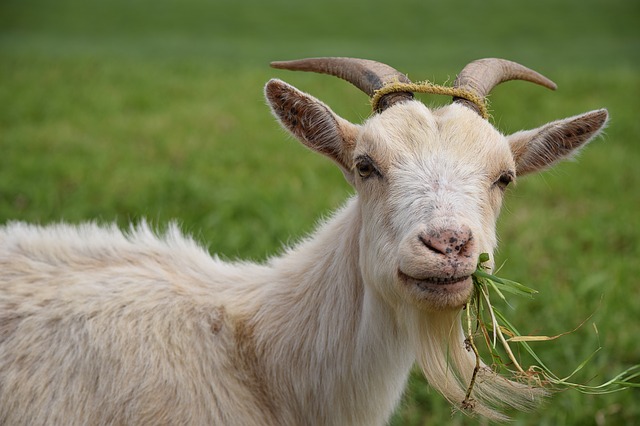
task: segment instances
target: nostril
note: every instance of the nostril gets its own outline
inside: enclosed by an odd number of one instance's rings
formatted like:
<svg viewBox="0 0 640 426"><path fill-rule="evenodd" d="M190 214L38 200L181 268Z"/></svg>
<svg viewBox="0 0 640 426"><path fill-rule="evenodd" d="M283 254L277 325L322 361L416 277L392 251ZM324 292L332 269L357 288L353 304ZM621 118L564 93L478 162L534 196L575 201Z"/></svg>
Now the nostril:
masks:
<svg viewBox="0 0 640 426"><path fill-rule="evenodd" d="M460 257L458 256L469 256L473 254L475 244L471 230L467 227L454 230L453 229L435 230L428 233L419 235L420 242L429 250L439 255Z"/></svg>
<svg viewBox="0 0 640 426"><path fill-rule="evenodd" d="M436 252L434 253L445 255L450 253L451 249L447 247L443 247L437 240L432 238L428 238L420 234L419 239L424 246L431 251Z"/></svg>
<svg viewBox="0 0 640 426"><path fill-rule="evenodd" d="M462 256L468 257L473 255L475 250L475 243L473 237L473 236L470 232L468 236L458 247L457 245L457 251L461 257Z"/></svg>

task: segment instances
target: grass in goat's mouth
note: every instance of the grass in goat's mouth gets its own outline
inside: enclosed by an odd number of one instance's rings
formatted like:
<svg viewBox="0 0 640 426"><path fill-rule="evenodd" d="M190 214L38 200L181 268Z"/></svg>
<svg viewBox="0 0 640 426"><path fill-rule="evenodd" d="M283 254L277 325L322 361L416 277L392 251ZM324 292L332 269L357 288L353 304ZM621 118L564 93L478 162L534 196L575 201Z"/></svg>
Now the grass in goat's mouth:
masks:
<svg viewBox="0 0 640 426"><path fill-rule="evenodd" d="M532 297L537 291L514 281L492 275L483 264L489 260L489 254L483 253L479 258L477 269L472 276L475 291L470 301L466 303L467 331L466 344L476 355L476 365L464 399L461 403L462 409L471 409L474 405L472 394L478 372L482 366L478 349L474 336L479 334L491 356L494 369L506 369L517 379L539 387L546 387L552 390L573 389L590 394L605 394L619 391L632 387L640 388L640 363L625 370L610 380L598 385L588 385L572 382L571 378L582 369L601 348L597 348L593 353L579 364L568 376L561 378L552 372L532 349L528 342L549 341L554 340L573 331L554 336L533 336L523 335L507 320L506 316L492 305L491 297L496 296L506 302L506 293L522 296ZM515 355L511 345L517 345L531 355L537 364L523 369ZM503 360L502 356L498 351L498 347L502 347L508 358L509 367Z"/></svg>

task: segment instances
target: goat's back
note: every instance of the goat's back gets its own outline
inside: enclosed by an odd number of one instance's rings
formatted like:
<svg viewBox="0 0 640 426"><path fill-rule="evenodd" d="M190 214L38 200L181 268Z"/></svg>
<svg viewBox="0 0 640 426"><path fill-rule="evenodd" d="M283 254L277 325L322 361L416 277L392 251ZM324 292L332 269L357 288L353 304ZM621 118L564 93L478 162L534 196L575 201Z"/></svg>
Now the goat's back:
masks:
<svg viewBox="0 0 640 426"><path fill-rule="evenodd" d="M114 227L100 227L96 225L39 227L16 223L0 227L0 424L240 424L252 418L252 394L246 390L248 379L237 365L242 356L237 353L236 328L223 300L224 290L232 286L238 268L215 259L191 240L182 237L176 227L170 227L165 236L159 239L145 224L125 235ZM232 407L239 403L246 408L240 413ZM225 417L232 411L237 418Z"/></svg>

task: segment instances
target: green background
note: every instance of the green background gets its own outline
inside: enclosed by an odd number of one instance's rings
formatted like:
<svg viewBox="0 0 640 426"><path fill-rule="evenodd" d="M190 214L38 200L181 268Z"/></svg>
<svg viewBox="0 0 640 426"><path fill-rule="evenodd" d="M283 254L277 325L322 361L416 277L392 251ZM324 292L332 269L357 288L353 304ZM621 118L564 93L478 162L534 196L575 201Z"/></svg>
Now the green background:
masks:
<svg viewBox="0 0 640 426"><path fill-rule="evenodd" d="M640 284L640 141L640 76L640 2L629 0L525 1L293 1L3 0L0 4L0 220L117 222L122 226L147 217L160 229L173 219L222 257L263 260L312 231L317 220L342 204L352 191L330 161L307 151L278 128L263 100L262 87L269 78L279 77L322 99L343 117L359 123L370 114L366 97L350 85L331 77L269 69L268 61L315 56L356 56L387 62L415 79L449 83L466 63L480 57L502 56L534 68L552 78L560 88L554 93L527 83L508 83L497 88L490 97L495 126L506 133L606 106L612 117L606 133L583 152L578 162L566 163L541 175L524 178L509 192L499 225L501 274L540 290L534 301L516 300L505 311L522 333L554 335L586 322L578 331L552 342L534 344L535 351L560 375L565 375L600 346L604 347L575 379L594 385L640 361ZM535 414L514 414L516 424L585 425L640 423L640 391L632 390L605 396L584 395L570 390L555 395ZM485 423L451 412L449 405L414 373L405 398L391 423L398 425ZM448 103L443 97L420 96L427 105Z"/></svg>

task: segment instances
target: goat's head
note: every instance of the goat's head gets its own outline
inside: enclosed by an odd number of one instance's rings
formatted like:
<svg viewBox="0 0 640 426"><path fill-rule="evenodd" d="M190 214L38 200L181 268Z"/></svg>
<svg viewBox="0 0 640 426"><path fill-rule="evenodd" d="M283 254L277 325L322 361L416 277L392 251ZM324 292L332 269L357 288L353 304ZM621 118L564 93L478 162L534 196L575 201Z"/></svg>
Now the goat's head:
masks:
<svg viewBox="0 0 640 426"><path fill-rule="evenodd" d="M328 156L340 166L346 178L357 189L362 218L360 263L365 281L392 305L409 304L428 310L459 310L472 294L471 274L475 271L480 253L492 253L496 245L496 223L505 189L516 177L540 170L572 154L597 134L607 121L607 110L599 110L547 124L536 129L504 136L479 114L475 103L456 97L451 105L433 111L414 99L410 92L391 93L381 98L379 111L361 125L355 125L339 117L320 101L279 80L270 80L266 87L266 96L273 111L285 128L310 148ZM277 68L327 73L349 81L371 96L387 83L395 81L409 82L407 77L390 67L373 61L345 58L319 58L271 64ZM541 75L519 64L499 59L483 59L468 64L455 81L454 87L463 88L483 98L499 83L515 79L527 80L555 90L555 84Z"/></svg>

